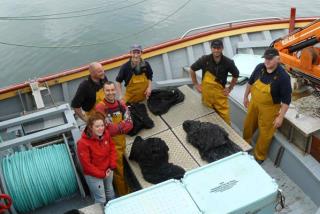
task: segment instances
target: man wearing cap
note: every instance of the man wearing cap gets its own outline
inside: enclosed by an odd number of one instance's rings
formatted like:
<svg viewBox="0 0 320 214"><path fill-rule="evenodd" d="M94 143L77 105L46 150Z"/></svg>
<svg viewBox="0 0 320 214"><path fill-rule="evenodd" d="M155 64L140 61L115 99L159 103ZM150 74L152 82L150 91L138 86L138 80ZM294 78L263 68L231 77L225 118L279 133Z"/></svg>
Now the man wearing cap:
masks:
<svg viewBox="0 0 320 214"><path fill-rule="evenodd" d="M263 56L265 59L264 63L258 64L252 74L249 80L244 96L243 104L248 110L244 125L243 138L249 143L251 143L252 137L258 127L259 131L259 135L254 150L254 155L256 160L261 163L266 159L270 144L274 133L282 124L285 115L291 101L291 91L292 93L290 78L286 71L280 66L279 53L275 48L267 48ZM249 94L251 94L251 98L249 102Z"/></svg>
<svg viewBox="0 0 320 214"><path fill-rule="evenodd" d="M135 103L140 102L144 100L150 96L152 87L152 82L153 72L151 67L149 63L141 58L142 52L142 47L139 45L132 45L130 52L130 56L131 56L130 60L123 65L121 67L117 77L116 76L117 85L117 89L119 93L121 99L128 103ZM126 88L125 95L122 97L121 83L123 82Z"/></svg>
<svg viewBox="0 0 320 214"><path fill-rule="evenodd" d="M211 42L211 49L212 53L201 57L194 63L191 66L190 72L192 81L197 91L202 94L202 102L206 105L213 109L223 118L226 123L231 124L230 119L228 97L229 94L235 85L239 76L239 72L236 66L232 60L222 54L223 49L223 45L222 40L218 39ZM202 84L199 84L197 80L195 71L202 69ZM232 76L232 80L229 86L227 88L226 86L228 74L229 72Z"/></svg>

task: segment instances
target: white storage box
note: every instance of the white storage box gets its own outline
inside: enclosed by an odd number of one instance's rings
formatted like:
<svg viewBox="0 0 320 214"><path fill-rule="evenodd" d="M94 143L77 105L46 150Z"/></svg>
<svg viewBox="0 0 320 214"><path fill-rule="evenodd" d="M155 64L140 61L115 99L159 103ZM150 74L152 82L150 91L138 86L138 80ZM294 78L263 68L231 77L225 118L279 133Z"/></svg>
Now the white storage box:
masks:
<svg viewBox="0 0 320 214"><path fill-rule="evenodd" d="M191 171L186 173L182 181L188 191L195 202L198 206L202 213L209 214L239 213L244 214L248 213L253 214L267 214L274 213L277 199L278 190L278 186L275 181L271 178L253 158L253 157L244 152L240 152L228 157Z"/></svg>
<svg viewBox="0 0 320 214"><path fill-rule="evenodd" d="M180 181L174 180L169 180L159 184L133 193L119 198L111 201L106 205L105 210L105 214L181 214L179 213L188 214L196 214L201 213L196 205Z"/></svg>

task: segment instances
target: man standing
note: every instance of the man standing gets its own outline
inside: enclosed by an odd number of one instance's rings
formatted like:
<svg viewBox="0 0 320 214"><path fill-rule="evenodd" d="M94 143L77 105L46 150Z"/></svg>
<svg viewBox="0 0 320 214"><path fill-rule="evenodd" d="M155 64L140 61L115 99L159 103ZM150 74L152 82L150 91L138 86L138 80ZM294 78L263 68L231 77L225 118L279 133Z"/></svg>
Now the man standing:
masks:
<svg viewBox="0 0 320 214"><path fill-rule="evenodd" d="M266 159L270 144L275 131L281 126L285 115L291 101L291 95L292 91L291 87L290 78L286 71L279 65L279 52L274 48L267 48L263 56L265 59L264 63L257 65L250 78L244 96L244 105L248 110L244 125L243 138L249 143L251 143L252 137L258 127L259 131L259 134L256 145L254 149L254 155L257 161L261 163ZM251 101L248 97L251 92Z"/></svg>
<svg viewBox="0 0 320 214"><path fill-rule="evenodd" d="M76 115L86 122L87 118L94 110L94 106L98 103L104 99L103 84L107 81L107 77L105 75L103 68L101 64L97 62L94 62L89 65L89 70L90 74L87 80L85 80L80 84L74 97L70 105L74 108ZM83 111L85 111L85 114L83 114Z"/></svg>
<svg viewBox="0 0 320 214"><path fill-rule="evenodd" d="M190 72L193 84L198 92L202 94L202 100L204 104L213 109L223 118L226 123L231 124L229 110L228 96L231 91L237 82L237 78L239 77L239 72L233 61L227 57L222 54L223 48L223 44L221 40L218 39L211 42L211 48L212 54L205 55L198 59L191 67ZM202 69L202 84L199 84L197 80L195 71ZM226 88L228 73L231 73L233 78L229 86Z"/></svg>
<svg viewBox="0 0 320 214"><path fill-rule="evenodd" d="M125 152L126 148L126 143L125 134L129 132L132 129L133 125L128 108L122 101L116 100L116 91L115 86L113 82L106 82L103 87L105 95L105 99L96 105L95 109L104 115L106 119L106 128L109 132L115 144L117 156L117 166L114 172L114 181L117 193L121 196L128 193L128 186L125 180L124 174L123 161L123 156Z"/></svg>
<svg viewBox="0 0 320 214"><path fill-rule="evenodd" d="M150 96L152 87L152 82L153 72L151 67L149 63L141 58L142 52L142 47L139 45L132 45L130 52L131 57L129 61L122 65L118 74L116 78L117 84L116 86L119 93L120 98L124 100L125 102L130 103L135 103L143 101ZM122 93L121 84L123 81L126 88L124 97L122 97Z"/></svg>

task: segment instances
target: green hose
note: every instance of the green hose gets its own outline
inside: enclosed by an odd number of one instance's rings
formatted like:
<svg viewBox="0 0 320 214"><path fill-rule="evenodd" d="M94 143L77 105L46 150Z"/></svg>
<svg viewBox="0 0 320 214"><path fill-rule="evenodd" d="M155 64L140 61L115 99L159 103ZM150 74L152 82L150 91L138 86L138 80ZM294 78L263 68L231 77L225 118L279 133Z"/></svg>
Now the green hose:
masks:
<svg viewBox="0 0 320 214"><path fill-rule="evenodd" d="M76 179L68 153L67 149L65 144L61 144L57 145L53 145L38 149L34 149L22 152L18 152L3 159L2 164L3 172L6 185L10 196L12 197L14 206L17 211L22 213L29 212L45 205L47 205L63 197L69 196L77 191L78 188Z"/></svg>

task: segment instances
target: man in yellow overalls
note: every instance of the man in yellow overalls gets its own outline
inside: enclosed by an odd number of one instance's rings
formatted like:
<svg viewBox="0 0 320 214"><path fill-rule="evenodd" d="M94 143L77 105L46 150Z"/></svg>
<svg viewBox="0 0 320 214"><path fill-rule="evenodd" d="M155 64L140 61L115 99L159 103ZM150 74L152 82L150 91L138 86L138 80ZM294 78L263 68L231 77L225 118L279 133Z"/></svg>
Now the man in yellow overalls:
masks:
<svg viewBox="0 0 320 214"><path fill-rule="evenodd" d="M273 48L267 48L263 56L265 58L265 62L257 65L250 78L244 96L244 105L248 110L244 125L243 138L249 143L251 143L253 135L258 127L259 131L259 135L254 150L255 159L261 164L267 157L267 155L275 130L281 126L285 115L289 107L291 100L291 95L292 91L291 87L290 78L286 71L279 65L279 52ZM251 98L249 102L249 95L251 92Z"/></svg>
<svg viewBox="0 0 320 214"><path fill-rule="evenodd" d="M101 64L97 62L94 62L89 65L89 70L90 74L87 80L85 80L81 82L73 99L71 103L71 105L74 109L77 116L84 121L86 121L87 116L94 111L94 106L98 103L104 99L103 84L108 80L106 76L105 75L103 68ZM85 113L82 112L84 111Z"/></svg>
<svg viewBox="0 0 320 214"><path fill-rule="evenodd" d="M211 42L211 49L212 53L208 55L205 55L198 59L195 63L191 65L190 73L191 75L192 81L197 91L202 94L202 99L203 103L209 107L214 109L224 120L227 124L231 125L229 109L228 96L231 91L236 83L239 76L239 72L233 61L227 57L222 54L223 48L223 44L221 40L218 39ZM195 71L202 69L202 84L198 83ZM226 88L228 73L232 74L232 79L230 85Z"/></svg>
<svg viewBox="0 0 320 214"><path fill-rule="evenodd" d="M139 45L132 45L130 52L131 57L129 61L122 65L120 70L116 78L117 84L117 88L120 98L124 100L127 103L137 103L143 101L150 96L152 87L152 82L153 72L151 67L149 63L141 58L142 52L142 47ZM124 81L126 89L124 96L123 97L121 83Z"/></svg>
<svg viewBox="0 0 320 214"><path fill-rule="evenodd" d="M102 113L106 118L106 128L109 132L115 144L117 156L117 165L116 169L114 173L114 182L116 191L119 196L122 196L129 193L127 184L124 175L123 158L126 148L126 141L125 134L129 132L132 128L133 124L131 119L129 110L123 101L116 100L116 91L115 86L113 82L107 82L103 85L105 96L104 100L97 104L95 108L98 112Z"/></svg>

